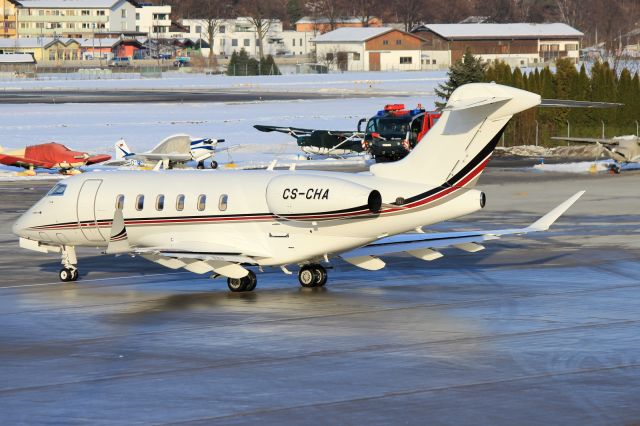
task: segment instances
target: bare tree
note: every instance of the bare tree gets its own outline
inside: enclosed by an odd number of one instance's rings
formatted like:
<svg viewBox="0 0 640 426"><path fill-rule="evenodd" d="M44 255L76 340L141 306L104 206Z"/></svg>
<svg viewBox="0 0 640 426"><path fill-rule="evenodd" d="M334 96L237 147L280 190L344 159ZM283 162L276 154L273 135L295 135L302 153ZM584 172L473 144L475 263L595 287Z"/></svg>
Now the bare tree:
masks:
<svg viewBox="0 0 640 426"><path fill-rule="evenodd" d="M581 13L584 9L584 3L579 0L555 0L561 20L565 23L571 26L575 26L581 18Z"/></svg>
<svg viewBox="0 0 640 426"><path fill-rule="evenodd" d="M411 31L412 28L421 21L424 15L423 10L427 5L423 0L394 0L394 8L399 18L404 25L405 31Z"/></svg>
<svg viewBox="0 0 640 426"><path fill-rule="evenodd" d="M227 0L200 0L198 3L198 8L197 12L202 20L204 32L207 36L207 42L209 45L209 51L208 64L210 68L214 68L216 59L213 49L215 36L218 32L221 24L225 18L229 16L232 8L231 3Z"/></svg>
<svg viewBox="0 0 640 426"><path fill-rule="evenodd" d="M243 14L248 17L250 22L255 29L258 46L259 58L264 58L264 40L276 18L283 15L284 11L284 7L283 3L277 0L241 0L239 3L239 11Z"/></svg>
<svg viewBox="0 0 640 426"><path fill-rule="evenodd" d="M379 14L382 6L382 0L351 0L351 7L353 11L353 16L357 17L360 21L363 27L368 27L371 19L378 14Z"/></svg>

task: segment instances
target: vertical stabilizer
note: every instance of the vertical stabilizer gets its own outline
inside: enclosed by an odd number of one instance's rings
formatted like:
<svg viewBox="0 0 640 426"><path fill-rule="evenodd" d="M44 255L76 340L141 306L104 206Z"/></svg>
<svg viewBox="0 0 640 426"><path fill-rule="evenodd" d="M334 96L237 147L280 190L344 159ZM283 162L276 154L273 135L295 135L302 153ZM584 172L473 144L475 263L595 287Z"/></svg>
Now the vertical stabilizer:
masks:
<svg viewBox="0 0 640 426"><path fill-rule="evenodd" d="M121 138L121 139L116 142L115 147L115 158L119 160L123 159L126 156L132 153L128 146L127 145L124 139Z"/></svg>
<svg viewBox="0 0 640 426"><path fill-rule="evenodd" d="M400 161L373 165L370 170L375 176L411 182L435 185L447 184L453 186L473 186L488 161L508 122L514 114L538 105L541 100L539 95L518 89L493 83L474 83L462 86L453 93L441 117L432 129L423 137L410 154Z"/></svg>

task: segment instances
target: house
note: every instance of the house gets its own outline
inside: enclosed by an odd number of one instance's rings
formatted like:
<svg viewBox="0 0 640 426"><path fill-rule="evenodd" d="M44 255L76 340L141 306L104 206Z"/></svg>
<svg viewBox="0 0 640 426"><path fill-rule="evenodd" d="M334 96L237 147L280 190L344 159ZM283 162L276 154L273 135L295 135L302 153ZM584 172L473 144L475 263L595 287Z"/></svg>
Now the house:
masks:
<svg viewBox="0 0 640 426"><path fill-rule="evenodd" d="M168 37L171 26L171 5L154 5L150 3L141 3L140 7L136 8L136 31L145 33L150 37Z"/></svg>
<svg viewBox="0 0 640 426"><path fill-rule="evenodd" d="M115 38L97 38L93 39L84 39L80 41L82 59L92 59L99 58L104 59L121 58L125 57L132 58L136 58L136 53L144 46L141 42L135 39Z"/></svg>
<svg viewBox="0 0 640 426"><path fill-rule="evenodd" d="M0 3L0 38L15 38L17 35L17 6L18 2L15 0L2 0Z"/></svg>
<svg viewBox="0 0 640 426"><path fill-rule="evenodd" d="M424 40L417 36L397 29L386 27L364 27L360 28L340 28L319 36L315 38L317 61L332 68L347 71L378 71L401 70L421 70L421 46Z"/></svg>
<svg viewBox="0 0 640 426"><path fill-rule="evenodd" d="M38 63L56 62L81 59L81 50L80 43L74 39L64 38L40 37L42 38L16 38L12 39L6 38L0 39L0 53L22 53L31 54Z"/></svg>
<svg viewBox="0 0 640 426"><path fill-rule="evenodd" d="M316 34L322 34L332 30L332 29L345 28L351 28L366 27L360 18L352 17L338 18L334 19L332 25L332 20L327 17L310 17L306 16L295 22L296 31L301 32L310 32ZM368 27L382 27L382 22L379 18L371 17L368 21Z"/></svg>
<svg viewBox="0 0 640 426"><path fill-rule="evenodd" d="M135 29L136 21L136 2L132 0L15 0L18 11L18 34L22 37L49 37L54 36L76 38L92 38L95 33L113 31L130 31Z"/></svg>
<svg viewBox="0 0 640 426"><path fill-rule="evenodd" d="M463 56L466 49L470 49L473 54L490 62L503 61L512 66L534 66L540 63L549 62L559 58L568 58L577 63L579 59L580 44L583 33L563 23L538 24L526 23L502 24L422 24L413 29L412 33L424 38L422 63L424 68L431 66L449 66Z"/></svg>
<svg viewBox="0 0 640 426"><path fill-rule="evenodd" d="M3 65L35 65L36 61L32 53L0 53L0 71Z"/></svg>

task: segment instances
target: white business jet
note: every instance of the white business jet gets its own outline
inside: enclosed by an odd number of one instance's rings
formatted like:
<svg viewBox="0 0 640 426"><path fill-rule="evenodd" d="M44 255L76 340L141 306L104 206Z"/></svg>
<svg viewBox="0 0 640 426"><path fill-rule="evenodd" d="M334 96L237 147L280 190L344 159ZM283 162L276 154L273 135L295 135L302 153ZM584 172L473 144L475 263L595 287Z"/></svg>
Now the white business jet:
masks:
<svg viewBox="0 0 640 426"><path fill-rule="evenodd" d="M256 285L256 274L248 267L279 267L288 274L290 265L299 266L298 279L303 287L323 286L327 279L326 268L320 264L337 257L365 270L377 270L386 266L381 257L401 251L428 261L442 257L441 249L449 245L471 253L483 249L482 242L508 235L544 231L581 196L579 192L527 227L471 232L423 233L422 227L470 214L485 207L485 195L474 188L511 116L541 103L538 95L506 86L479 83L463 86L454 92L437 124L407 157L398 162L374 164L367 173L354 174L333 172L284 170L195 172L191 171L161 171L155 172L121 171L87 173L72 177L54 186L50 192L19 218L12 229L20 236L20 247L43 252L61 252L63 266L59 275L62 281L77 280L78 274L75 246L103 247L106 253L138 255L173 269L183 268L194 273L226 277L230 291L252 291Z"/></svg>
<svg viewBox="0 0 640 426"><path fill-rule="evenodd" d="M115 160L104 164L107 165L120 165L134 162L140 164L150 165L154 164L159 168L171 169L176 165L182 165L190 161L196 161L198 169L204 169L204 161L214 156L217 144L226 141L223 139L192 139L191 136L184 134L177 134L166 138L149 151L141 153L135 153L129 148L124 139L118 140L115 145ZM210 164L211 168L218 168L218 163L213 159Z"/></svg>

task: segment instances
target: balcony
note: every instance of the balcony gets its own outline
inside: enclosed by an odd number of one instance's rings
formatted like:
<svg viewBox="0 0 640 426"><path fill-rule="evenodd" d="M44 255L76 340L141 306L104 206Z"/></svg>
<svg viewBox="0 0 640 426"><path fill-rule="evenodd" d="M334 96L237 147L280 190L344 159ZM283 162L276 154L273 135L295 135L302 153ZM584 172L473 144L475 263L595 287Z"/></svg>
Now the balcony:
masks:
<svg viewBox="0 0 640 426"><path fill-rule="evenodd" d="M80 22L78 23L87 22L106 23L109 21L109 17L105 15L103 16L86 16L78 15L70 16L64 15L52 16L26 15L22 14L24 15L20 15L20 22L46 22L44 23L53 22Z"/></svg>
<svg viewBox="0 0 640 426"><path fill-rule="evenodd" d="M1 20L11 22L16 22L16 15L0 15Z"/></svg>

